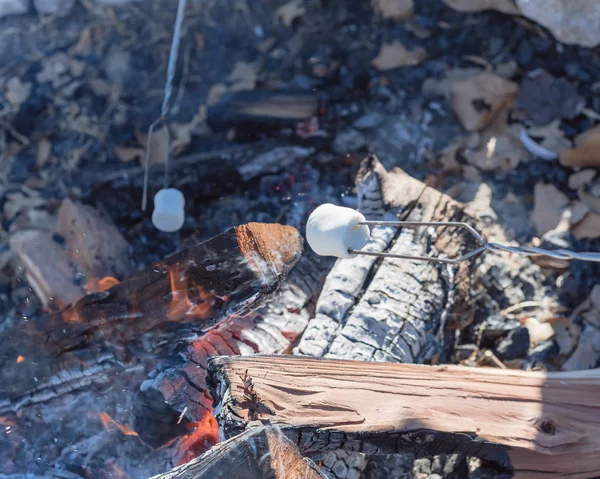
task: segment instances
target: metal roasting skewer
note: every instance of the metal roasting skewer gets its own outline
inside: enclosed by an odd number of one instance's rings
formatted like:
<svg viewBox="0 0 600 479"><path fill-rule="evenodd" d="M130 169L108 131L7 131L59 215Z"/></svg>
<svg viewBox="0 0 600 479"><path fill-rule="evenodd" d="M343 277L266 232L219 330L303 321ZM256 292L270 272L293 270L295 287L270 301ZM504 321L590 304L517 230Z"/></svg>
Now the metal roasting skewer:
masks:
<svg viewBox="0 0 600 479"><path fill-rule="evenodd" d="M172 93L172 85L176 69L181 33L181 28L185 14L187 0L179 0L170 53L167 71L167 77L164 90L164 94L160 116L150 125L148 130L144 170L142 211L145 211L147 207L147 202L149 174L149 161L151 153L151 141L154 130L160 122L164 128L167 136L167 157L165 162L164 183L163 189L168 187L170 159L170 154L171 140L167 120L170 109L170 101Z"/></svg>
<svg viewBox="0 0 600 479"><path fill-rule="evenodd" d="M600 252L576 252L564 249L550 250L535 247L523 246L514 247L486 241L481 234L470 225L463 222L421 222L399 221L363 221L356 225L377 226L409 227L414 228L424 226L444 226L461 228L471 234L481 244L471 251L457 258L444 258L428 256L418 256L389 253L372 252L348 248L348 253L389 258L396 258L436 263L455 264L465 261L477 256L486 251L493 252L507 252L527 256L545 256L556 259L563 260L578 260L592 262L600 262Z"/></svg>

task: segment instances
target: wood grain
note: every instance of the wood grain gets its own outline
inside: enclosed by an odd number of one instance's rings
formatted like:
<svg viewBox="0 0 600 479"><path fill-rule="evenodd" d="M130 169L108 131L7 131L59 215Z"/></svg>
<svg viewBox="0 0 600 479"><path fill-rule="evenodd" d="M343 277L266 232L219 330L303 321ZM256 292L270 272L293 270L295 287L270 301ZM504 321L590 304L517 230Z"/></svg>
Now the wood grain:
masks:
<svg viewBox="0 0 600 479"><path fill-rule="evenodd" d="M324 479L325 477L311 460L301 456L296 446L284 435L275 428L265 428L261 427L249 430L229 440L219 444L200 457L167 473L156 476L150 479Z"/></svg>
<svg viewBox="0 0 600 479"><path fill-rule="evenodd" d="M243 428L252 420L295 431L300 450L305 453L340 448L375 454L410 452L420 455L447 453L462 453L495 462L506 471L520 478L550 477L593 478L600 474L600 370L562 373L546 373L453 366L431 366L332 360L287 356L248 356L236 358L222 357L211 360L208 370L222 401L219 422L225 431ZM255 405L244 394L244 377L247 371L260 400Z"/></svg>

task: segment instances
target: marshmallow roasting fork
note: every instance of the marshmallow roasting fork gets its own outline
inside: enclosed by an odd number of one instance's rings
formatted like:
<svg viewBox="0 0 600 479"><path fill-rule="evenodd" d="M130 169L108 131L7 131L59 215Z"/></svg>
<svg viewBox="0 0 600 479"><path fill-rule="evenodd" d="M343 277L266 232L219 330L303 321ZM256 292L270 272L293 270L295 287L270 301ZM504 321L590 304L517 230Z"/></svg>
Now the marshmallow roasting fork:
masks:
<svg viewBox="0 0 600 479"><path fill-rule="evenodd" d="M545 256L561 260L577 260L593 262L600 262L600 252L575 252L564 249L550 250L534 247L524 246L514 247L486 241L481 234L470 225L463 222L422 222L400 221L369 221L359 212L350 208L338 206L331 204L323 204L314 210L307 221L306 234L307 240L312 249L321 256L332 256L340 258L351 258L357 255L363 255L450 264L456 264L474 258L484 252L505 252L528 256ZM426 226L457 227L471 234L481 245L457 258L448 258L428 256L419 256L367 251L362 250L369 240L371 226L383 226L416 228Z"/></svg>

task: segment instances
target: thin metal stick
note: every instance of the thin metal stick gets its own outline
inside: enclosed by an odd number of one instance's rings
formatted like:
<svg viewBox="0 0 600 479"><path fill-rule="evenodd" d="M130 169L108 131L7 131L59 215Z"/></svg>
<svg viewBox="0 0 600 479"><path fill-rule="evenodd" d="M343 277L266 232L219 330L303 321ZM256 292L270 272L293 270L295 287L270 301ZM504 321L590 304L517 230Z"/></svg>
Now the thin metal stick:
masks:
<svg viewBox="0 0 600 479"><path fill-rule="evenodd" d="M171 140L167 120L170 108L170 101L172 94L172 86L176 68L181 35L181 29L184 17L187 0L179 0L170 53L167 71L167 76L164 91L164 95L161 110L160 117L151 124L148 130L144 171L143 193L142 204L142 211L146 211L147 201L149 169L149 161L151 153L151 143L153 131L160 121L166 132L167 138L167 157L165 163L164 181L163 182L165 189L168 185L170 161Z"/></svg>
<svg viewBox="0 0 600 479"><path fill-rule="evenodd" d="M463 229L475 237L480 244L477 248L457 258L443 258L427 256L418 256L389 253L383 253L349 249L349 253L362 255L406 259L410 260L425 261L435 263L456 264L470 259L481 254L485 251L496 252L502 251L527 256L545 256L562 260L578 260L592 262L600 262L600 252L576 252L564 249L550 250L535 247L521 246L518 247L503 245L493 242L487 242L480 233L467 223L461 222L421 222L399 221L367 221L358 223L358 225L377 226L410 227L413 228L424 226L440 226L455 227Z"/></svg>

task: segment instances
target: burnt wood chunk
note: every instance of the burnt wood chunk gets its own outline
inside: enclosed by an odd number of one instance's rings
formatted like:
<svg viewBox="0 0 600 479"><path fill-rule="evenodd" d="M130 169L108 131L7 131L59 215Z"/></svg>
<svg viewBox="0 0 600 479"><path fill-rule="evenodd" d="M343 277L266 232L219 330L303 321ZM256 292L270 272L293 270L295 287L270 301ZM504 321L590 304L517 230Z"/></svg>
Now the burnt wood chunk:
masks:
<svg viewBox="0 0 600 479"><path fill-rule="evenodd" d="M179 342L172 332L183 329L200 332L233 315L244 315L261 306L266 299L272 296L300 258L303 249L301 236L295 228L274 224L250 223L229 230L209 240L175 254L103 292L87 295L61 313L44 316L33 322L23 321L0 335L0 382L4 385L0 391L0 411L15 410L18 406L40 401L56 396L56 391L68 392L79 387L82 381L88 383L106 376L95 374L106 368L118 367L122 363L135 363L138 352L149 344L154 356L158 350L153 340L162 338L163 347L172 350ZM19 357L24 351L29 352L25 360L19 361ZM94 354L98 355L98 364L93 363Z"/></svg>
<svg viewBox="0 0 600 479"><path fill-rule="evenodd" d="M313 92L297 91L255 90L246 90L236 92L226 93L219 102L209 108L207 114L207 125L217 130L228 129L234 127L242 130L277 129L284 127L294 127L298 122L320 114L324 106L323 99Z"/></svg>
<svg viewBox="0 0 600 479"><path fill-rule="evenodd" d="M10 246L25 270L25 277L44 306L62 308L84 296L84 290L74 283L76 271L72 257L55 242L50 232L37 230L24 230L13 234L10 239Z"/></svg>
<svg viewBox="0 0 600 479"><path fill-rule="evenodd" d="M311 460L301 456L296 446L288 438L275 428L267 427L260 427L245 432L236 437L217 445L203 455L194 460L167 473L156 476L150 479L320 479L325 477Z"/></svg>
<svg viewBox="0 0 600 479"><path fill-rule="evenodd" d="M460 453L494 463L512 477L527 478L592 478L600 475L600 439L597 433L600 423L600 370L558 373L547 373L454 366L431 366L320 359L303 357L258 355L242 357L221 357L210 360L208 370L219 403L217 420L225 434L237 433L251 424L264 423L282 429L298 446L302 453L309 454L338 448L370 454L411 453L420 456L448 453Z"/></svg>
<svg viewBox="0 0 600 479"><path fill-rule="evenodd" d="M318 256L307 249L275 298L257 311L243 317L238 316L224 322L188 344L159 366L142 385L140 394L134 408L134 427L140 438L153 447L161 446L178 436L184 436L198 423L212 412L212 400L206 384L206 367L209 357L223 355L246 355L256 353L282 353L289 352L304 330L310 318L314 302L320 291L324 279L332 264L332 259ZM197 443L203 442L200 436Z"/></svg>
<svg viewBox="0 0 600 479"><path fill-rule="evenodd" d="M72 254L89 280L109 276L121 279L131 271L128 253L128 243L113 223L101 217L93 208L67 198L62 203L58 211L57 230L66 240Z"/></svg>

